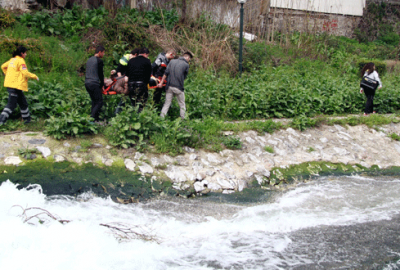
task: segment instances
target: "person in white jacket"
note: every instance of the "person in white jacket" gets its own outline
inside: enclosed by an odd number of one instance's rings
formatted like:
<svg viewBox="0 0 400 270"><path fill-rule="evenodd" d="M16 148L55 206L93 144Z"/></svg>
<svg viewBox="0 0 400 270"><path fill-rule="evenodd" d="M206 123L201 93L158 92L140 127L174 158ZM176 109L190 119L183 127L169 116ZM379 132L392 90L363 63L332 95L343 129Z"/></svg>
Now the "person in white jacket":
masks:
<svg viewBox="0 0 400 270"><path fill-rule="evenodd" d="M378 81L379 84L378 89L382 89L382 83L379 77L379 75L375 69L375 67L374 63L370 62L364 66L361 72L361 77L367 76L367 77L376 81ZM371 113L376 113L373 109L373 101L375 93L376 90L373 90L365 87L360 89L360 93L365 93L367 100L364 112L364 116L366 116L370 114Z"/></svg>

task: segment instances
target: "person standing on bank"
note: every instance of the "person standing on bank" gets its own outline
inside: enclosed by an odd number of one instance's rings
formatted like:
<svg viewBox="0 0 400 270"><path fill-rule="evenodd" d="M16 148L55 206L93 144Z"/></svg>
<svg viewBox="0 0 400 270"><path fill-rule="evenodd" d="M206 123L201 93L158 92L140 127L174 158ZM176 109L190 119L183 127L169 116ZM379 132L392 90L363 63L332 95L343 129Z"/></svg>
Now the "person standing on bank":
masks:
<svg viewBox="0 0 400 270"><path fill-rule="evenodd" d="M152 75L159 80L161 80L170 61L175 58L176 53L174 49L169 49L164 53L160 53L152 65ZM162 87L161 88L157 87L154 91L153 96L153 101L156 106L160 103L162 94L165 90L165 89L166 88Z"/></svg>
<svg viewBox="0 0 400 270"><path fill-rule="evenodd" d="M104 65L102 59L105 54L105 49L102 45L97 46L95 51L95 55L89 58L86 64L85 87L90 96L92 103L91 116L96 122L99 121L99 114L101 109L103 105L103 101L102 90L104 86L104 78L103 67Z"/></svg>
<svg viewBox="0 0 400 270"><path fill-rule="evenodd" d="M21 111L21 115L23 119L25 124L31 123L31 117L30 115L27 101L23 92L28 92L28 79L35 79L39 81L39 78L34 74L29 72L24 59L26 58L27 54L27 50L24 46L19 46L13 54L11 59L3 64L2 64L1 68L4 74L5 74L4 87L6 87L9 94L8 101L6 106L0 115L0 125L5 124L7 120L17 106L18 103Z"/></svg>
<svg viewBox="0 0 400 270"><path fill-rule="evenodd" d="M370 62L370 63L366 64L363 68L360 75L363 77L365 76L378 82L379 84L378 90L382 88L382 83L376 70L374 63ZM366 116L371 113L376 113L373 109L373 101L375 93L376 90L365 87L360 88L360 93L364 93L366 95L367 99L366 105L365 107L364 116Z"/></svg>
<svg viewBox="0 0 400 270"><path fill-rule="evenodd" d="M126 73L129 60L138 56L140 50L137 48L133 49L130 54L125 54L119 61L119 63L117 69L112 71L111 73L112 77L115 74L121 81L121 77L125 77L122 79L125 80ZM122 112L122 109L125 105L125 98L126 97L122 96L115 110L115 114Z"/></svg>
<svg viewBox="0 0 400 270"><path fill-rule="evenodd" d="M166 99L161 112L160 116L163 117L167 114L171 104L173 97L176 96L180 107L180 117L184 120L186 109L185 103L184 86L184 81L188 75L189 69L189 63L193 56L190 52L185 52L183 56L177 59L171 60L158 86L161 87L168 76L166 88Z"/></svg>
<svg viewBox="0 0 400 270"><path fill-rule="evenodd" d="M148 58L149 54L149 50L146 48L142 48L139 52L138 56L129 60L127 68L128 85L129 93L129 97L131 101L132 106L136 106L137 103L140 103L138 113L142 111L147 101L148 97L148 84L150 80L151 76L151 63Z"/></svg>

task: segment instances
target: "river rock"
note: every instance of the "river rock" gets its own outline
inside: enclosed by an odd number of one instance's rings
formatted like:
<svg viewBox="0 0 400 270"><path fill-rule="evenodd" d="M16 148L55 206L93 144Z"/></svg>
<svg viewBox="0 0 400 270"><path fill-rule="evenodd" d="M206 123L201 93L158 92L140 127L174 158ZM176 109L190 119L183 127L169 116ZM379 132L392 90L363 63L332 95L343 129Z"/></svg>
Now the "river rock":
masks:
<svg viewBox="0 0 400 270"><path fill-rule="evenodd" d="M47 141L44 139L32 139L27 141L29 142L27 143L34 144L43 144Z"/></svg>
<svg viewBox="0 0 400 270"><path fill-rule="evenodd" d="M152 165L155 167L162 165L162 163L160 159L155 157L152 157L150 160Z"/></svg>
<svg viewBox="0 0 400 270"><path fill-rule="evenodd" d="M134 156L134 159L137 160L142 159L140 158L144 157L144 154L139 152L136 152Z"/></svg>
<svg viewBox="0 0 400 270"><path fill-rule="evenodd" d="M217 179L217 183L223 188L221 189L234 189L235 187L234 183L231 181L226 180L218 177Z"/></svg>
<svg viewBox="0 0 400 270"><path fill-rule="evenodd" d="M170 165L168 165L167 169L165 172L165 173L172 181L177 182L183 182L187 181L187 177L186 176L181 170L178 166Z"/></svg>
<svg viewBox="0 0 400 270"><path fill-rule="evenodd" d="M195 151L196 150L187 146L185 146L183 147L184 151L186 151L188 153L194 153Z"/></svg>
<svg viewBox="0 0 400 270"><path fill-rule="evenodd" d="M188 166L189 164L189 163L188 159L184 156L179 156L175 158L177 159L176 160L180 166Z"/></svg>
<svg viewBox="0 0 400 270"><path fill-rule="evenodd" d="M205 190L206 187L204 185L201 181L196 181L198 182L195 182L193 186L194 186L195 191L198 193L204 190Z"/></svg>
<svg viewBox="0 0 400 270"><path fill-rule="evenodd" d="M16 156L10 156L5 158L4 163L7 165L17 165L23 162L22 161L20 158L21 157Z"/></svg>
<svg viewBox="0 0 400 270"><path fill-rule="evenodd" d="M124 162L126 168L131 171L135 171L135 169L136 165L134 161L130 159L125 159Z"/></svg>
<svg viewBox="0 0 400 270"><path fill-rule="evenodd" d="M205 155L207 156L208 163L209 162L214 165L218 165L222 163L224 163L224 161L216 157L218 156L215 155L210 153L210 154Z"/></svg>
<svg viewBox="0 0 400 270"><path fill-rule="evenodd" d="M39 150L40 153L41 151L42 156L45 158L51 155L51 150L47 147L38 146L35 148Z"/></svg>
<svg viewBox="0 0 400 270"><path fill-rule="evenodd" d="M64 157L60 155L54 155L54 158L55 162L62 162L66 160L65 157Z"/></svg>
<svg viewBox="0 0 400 270"><path fill-rule="evenodd" d="M210 182L210 184L209 182L207 186L210 190L215 191L221 191L222 189L221 185L218 184L214 182Z"/></svg>
<svg viewBox="0 0 400 270"><path fill-rule="evenodd" d="M143 164L138 166L140 171L142 172L140 173L147 174L152 174L154 171L152 167L148 164L147 163L143 163Z"/></svg>
<svg viewBox="0 0 400 270"><path fill-rule="evenodd" d="M190 160L198 160L198 155L194 154L191 154L189 157Z"/></svg>
<svg viewBox="0 0 400 270"><path fill-rule="evenodd" d="M102 163L107 166L112 166L113 162L113 160L109 158L105 157L102 157Z"/></svg>

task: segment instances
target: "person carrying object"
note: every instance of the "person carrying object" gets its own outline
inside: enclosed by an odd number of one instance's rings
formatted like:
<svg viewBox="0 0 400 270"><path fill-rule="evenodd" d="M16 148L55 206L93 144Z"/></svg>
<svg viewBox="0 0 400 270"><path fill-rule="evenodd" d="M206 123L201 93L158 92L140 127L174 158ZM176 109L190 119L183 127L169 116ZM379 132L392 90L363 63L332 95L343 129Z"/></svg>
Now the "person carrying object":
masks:
<svg viewBox="0 0 400 270"><path fill-rule="evenodd" d="M371 88L366 86L360 85L361 86L360 91L360 93L364 93L367 98L367 99L364 112L364 116L366 116L370 114L371 113L376 113L373 109L373 101L376 89ZM364 66L361 72L361 77L365 77L368 79L366 80L371 79L378 83L378 89L382 89L382 83L376 70L374 63L370 62Z"/></svg>
<svg viewBox="0 0 400 270"><path fill-rule="evenodd" d="M127 67L129 60L137 56L139 52L139 49L137 48L136 48L129 53L124 55L123 55L121 59L120 59L116 70L112 70L111 73L112 77L113 75L118 77L125 76L126 74Z"/></svg>
<svg viewBox="0 0 400 270"><path fill-rule="evenodd" d="M150 80L151 74L151 63L148 58L149 54L149 50L146 48L142 48L140 51L138 56L129 60L127 70L129 97L131 101L132 106L136 106L137 103L140 103L138 112L140 113L143 109L147 101L148 97L148 84Z"/></svg>
<svg viewBox="0 0 400 270"><path fill-rule="evenodd" d="M115 75L118 79L119 78L126 76L126 73L128 65L129 60L130 60L138 56L140 49L136 48L132 50L130 54L125 54L119 61L119 62L118 66L116 70L111 71L111 76ZM125 97L123 96L118 104L115 110L115 114L117 114L121 112L123 107L125 106ZM126 90L127 92L127 87Z"/></svg>
<svg viewBox="0 0 400 270"><path fill-rule="evenodd" d="M171 104L173 96L176 96L180 107L180 117L184 120L186 109L185 104L184 83L189 71L189 63L193 56L190 52L185 52L182 57L172 60L169 64L158 86L161 87L168 76L166 88L166 99L164 104L162 108L160 116L163 117L167 114Z"/></svg>
<svg viewBox="0 0 400 270"><path fill-rule="evenodd" d="M99 121L99 117L100 111L103 105L103 96L102 92L104 85L104 78L103 67L104 65L102 59L105 54L105 49L102 45L97 46L95 51L95 55L89 58L86 64L85 87L91 99L92 103L91 112L91 116L96 122Z"/></svg>
<svg viewBox="0 0 400 270"><path fill-rule="evenodd" d="M24 46L19 46L13 54L11 59L3 64L2 64L1 68L4 74L5 74L4 87L7 88L9 95L7 104L0 115L0 125L5 124L7 120L13 112L17 105L19 106L21 111L21 115L23 119L25 124L30 123L31 121L31 116L29 110L27 101L25 97L24 92L28 92L28 79L35 79L39 81L39 78L34 74L29 72L24 59L26 58L27 54L27 50Z"/></svg>
<svg viewBox="0 0 400 270"><path fill-rule="evenodd" d="M152 75L159 81L161 80L170 61L175 58L176 54L175 50L173 49L169 49L164 53L160 53L152 65ZM165 87L158 87L154 89L153 97L153 101L155 105L159 104L161 100L162 93L165 92Z"/></svg>

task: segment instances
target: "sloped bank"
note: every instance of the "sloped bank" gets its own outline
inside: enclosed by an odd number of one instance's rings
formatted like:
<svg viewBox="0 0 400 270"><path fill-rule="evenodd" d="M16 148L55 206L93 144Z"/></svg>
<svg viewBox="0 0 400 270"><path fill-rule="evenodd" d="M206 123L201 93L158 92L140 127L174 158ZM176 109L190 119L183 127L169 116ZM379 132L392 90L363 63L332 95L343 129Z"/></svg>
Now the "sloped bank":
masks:
<svg viewBox="0 0 400 270"><path fill-rule="evenodd" d="M400 134L400 124L393 123L374 129L363 125L357 126L325 126L300 132L290 128L277 131L273 134L261 134L251 131L238 134L243 144L242 150L224 150L219 153L212 153L185 147L185 155L173 157L164 154L140 153L132 149L121 150L110 147L101 136L88 137L84 139L73 139L61 141L54 140L39 133L19 133L3 135L0 140L0 181L11 179L25 185L32 183L44 184L44 191L53 194L78 195L84 191L91 190L100 195L110 195L116 200L122 202L131 202L152 197L159 194L180 195L186 197L210 192L231 193L242 190L247 187L262 187L266 189L276 189L285 184L306 180L318 175L345 175L355 173L375 174L389 172L397 175L400 165L400 143L388 137L391 133ZM36 158L29 160L24 159L21 155L32 158L30 153L35 152ZM56 177L59 172L63 177ZM54 175L48 175L52 170Z"/></svg>

